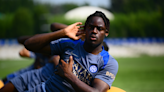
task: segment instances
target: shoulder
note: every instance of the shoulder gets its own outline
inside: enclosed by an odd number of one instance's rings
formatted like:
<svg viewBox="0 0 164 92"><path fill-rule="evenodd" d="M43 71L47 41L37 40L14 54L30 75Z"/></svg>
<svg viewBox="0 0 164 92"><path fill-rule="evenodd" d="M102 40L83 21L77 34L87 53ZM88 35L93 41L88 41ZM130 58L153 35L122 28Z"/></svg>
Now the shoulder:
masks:
<svg viewBox="0 0 164 92"><path fill-rule="evenodd" d="M74 44L83 43L83 41L81 39L77 40L73 40L69 38L62 38L57 40L51 41L51 44L57 44L55 43L66 44L64 43L69 44Z"/></svg>
<svg viewBox="0 0 164 92"><path fill-rule="evenodd" d="M111 71L111 69L113 73L116 74L118 70L118 63L116 59L111 56L108 52L104 50L105 51L101 52L101 54L103 61L103 66L100 68L105 70L109 71L107 70Z"/></svg>
<svg viewBox="0 0 164 92"><path fill-rule="evenodd" d="M110 55L109 54L109 58L107 63L106 64L105 68L108 68L116 71L117 73L118 69L118 64L117 60Z"/></svg>
<svg viewBox="0 0 164 92"><path fill-rule="evenodd" d="M80 46L76 44L80 43L80 44L84 42L79 39L80 40L74 40L67 38L62 38L51 42L50 44L51 52L52 55L59 55L66 51L66 50L71 49L75 49L75 46Z"/></svg>
<svg viewBox="0 0 164 92"><path fill-rule="evenodd" d="M118 65L118 63L108 52L108 51L103 50L100 54L103 58L104 63L105 65L108 64L114 63L114 64Z"/></svg>

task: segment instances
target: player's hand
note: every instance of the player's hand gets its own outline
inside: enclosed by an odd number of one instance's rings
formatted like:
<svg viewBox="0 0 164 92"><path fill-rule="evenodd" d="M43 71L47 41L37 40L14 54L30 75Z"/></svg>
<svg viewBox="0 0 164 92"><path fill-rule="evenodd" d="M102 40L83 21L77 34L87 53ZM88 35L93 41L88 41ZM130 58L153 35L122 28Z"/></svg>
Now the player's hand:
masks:
<svg viewBox="0 0 164 92"><path fill-rule="evenodd" d="M76 22L78 23L73 23L75 24L70 25L64 29L64 32L66 36L72 39L77 40L81 38L83 36L80 34L84 34L84 30L83 29L82 30L83 26L78 26L82 24L81 22Z"/></svg>
<svg viewBox="0 0 164 92"><path fill-rule="evenodd" d="M23 48L20 52L19 50L19 55L22 57L29 57L30 59L30 51L29 51L25 48Z"/></svg>
<svg viewBox="0 0 164 92"><path fill-rule="evenodd" d="M67 64L64 60L61 60L61 64L58 65L57 70L56 72L55 70L55 74L56 74L62 77L65 77L72 73L73 67L72 68L73 62L73 57L71 56L70 55L69 60Z"/></svg>
<svg viewBox="0 0 164 92"><path fill-rule="evenodd" d="M77 36L85 34L84 29L84 25L80 25L80 27L77 33L76 34Z"/></svg>

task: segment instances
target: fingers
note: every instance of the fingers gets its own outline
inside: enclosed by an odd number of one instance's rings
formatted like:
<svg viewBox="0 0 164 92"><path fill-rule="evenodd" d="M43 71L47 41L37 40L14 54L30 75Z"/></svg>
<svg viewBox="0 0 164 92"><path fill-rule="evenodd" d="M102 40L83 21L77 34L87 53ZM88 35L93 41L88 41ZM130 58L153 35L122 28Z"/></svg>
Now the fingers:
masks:
<svg viewBox="0 0 164 92"><path fill-rule="evenodd" d="M77 29L80 29L84 27L84 25L82 25L82 22L77 22L72 25L76 26Z"/></svg>
<svg viewBox="0 0 164 92"><path fill-rule="evenodd" d="M69 58L69 64L73 64L73 57L71 55Z"/></svg>
<svg viewBox="0 0 164 92"><path fill-rule="evenodd" d="M77 36L72 39L74 40L78 40L82 37Z"/></svg>
<svg viewBox="0 0 164 92"><path fill-rule="evenodd" d="M78 26L76 25L81 25L83 23L81 22L77 22L73 24L75 25Z"/></svg>
<svg viewBox="0 0 164 92"><path fill-rule="evenodd" d="M73 63L73 57L71 55L69 58L68 64L74 64ZM61 59L61 65L67 64L64 60Z"/></svg>
<svg viewBox="0 0 164 92"><path fill-rule="evenodd" d="M85 34L85 31L83 29L79 29L77 33L76 34L76 35L80 35Z"/></svg>
<svg viewBox="0 0 164 92"><path fill-rule="evenodd" d="M71 71L73 71L72 64L73 66L73 57L71 55L69 58L69 64L71 67Z"/></svg>
<svg viewBox="0 0 164 92"><path fill-rule="evenodd" d="M71 25L76 27L74 28L77 28L78 29L82 27L79 25L82 25L82 22L77 22Z"/></svg>
<svg viewBox="0 0 164 92"><path fill-rule="evenodd" d="M77 28L82 29L84 28L84 25L77 25Z"/></svg>
<svg viewBox="0 0 164 92"><path fill-rule="evenodd" d="M62 65L67 63L65 61L61 59L62 60L60 60Z"/></svg>

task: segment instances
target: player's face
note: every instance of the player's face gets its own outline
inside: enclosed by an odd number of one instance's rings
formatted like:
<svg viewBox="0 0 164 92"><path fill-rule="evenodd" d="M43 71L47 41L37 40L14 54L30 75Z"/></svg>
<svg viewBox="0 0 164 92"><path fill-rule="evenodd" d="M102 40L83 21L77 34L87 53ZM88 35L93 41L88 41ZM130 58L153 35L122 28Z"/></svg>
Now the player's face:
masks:
<svg viewBox="0 0 164 92"><path fill-rule="evenodd" d="M101 44L102 43L105 36L105 35L109 35L108 34L106 30L105 24L102 18L97 16L93 16L95 17L91 17L88 24L87 23L85 31L86 33L86 37L85 38L87 43L89 44L96 45L94 46Z"/></svg>

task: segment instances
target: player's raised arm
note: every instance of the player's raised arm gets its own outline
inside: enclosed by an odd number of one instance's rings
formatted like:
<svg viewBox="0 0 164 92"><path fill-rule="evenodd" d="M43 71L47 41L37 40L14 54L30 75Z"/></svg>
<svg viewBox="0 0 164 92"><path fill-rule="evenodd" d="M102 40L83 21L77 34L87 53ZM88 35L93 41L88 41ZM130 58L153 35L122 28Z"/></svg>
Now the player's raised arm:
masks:
<svg viewBox="0 0 164 92"><path fill-rule="evenodd" d="M24 44L25 40L29 39L29 38L33 36L20 36L22 37L18 37L17 40L20 44Z"/></svg>
<svg viewBox="0 0 164 92"><path fill-rule="evenodd" d="M53 32L58 30L66 28L68 25L63 24L59 23L52 23L50 26L50 30Z"/></svg>
<svg viewBox="0 0 164 92"><path fill-rule="evenodd" d="M50 54L50 48L49 43L54 40L65 37L68 37L75 40L80 39L81 35L77 36L76 35L79 30L80 27L82 26L77 26L83 24L80 22L76 22L78 23L75 23L71 25L70 25L67 27L58 31L53 32L49 33L39 34L32 37L25 41L24 46L25 44L26 49L31 50L29 51L39 52L43 53Z"/></svg>

